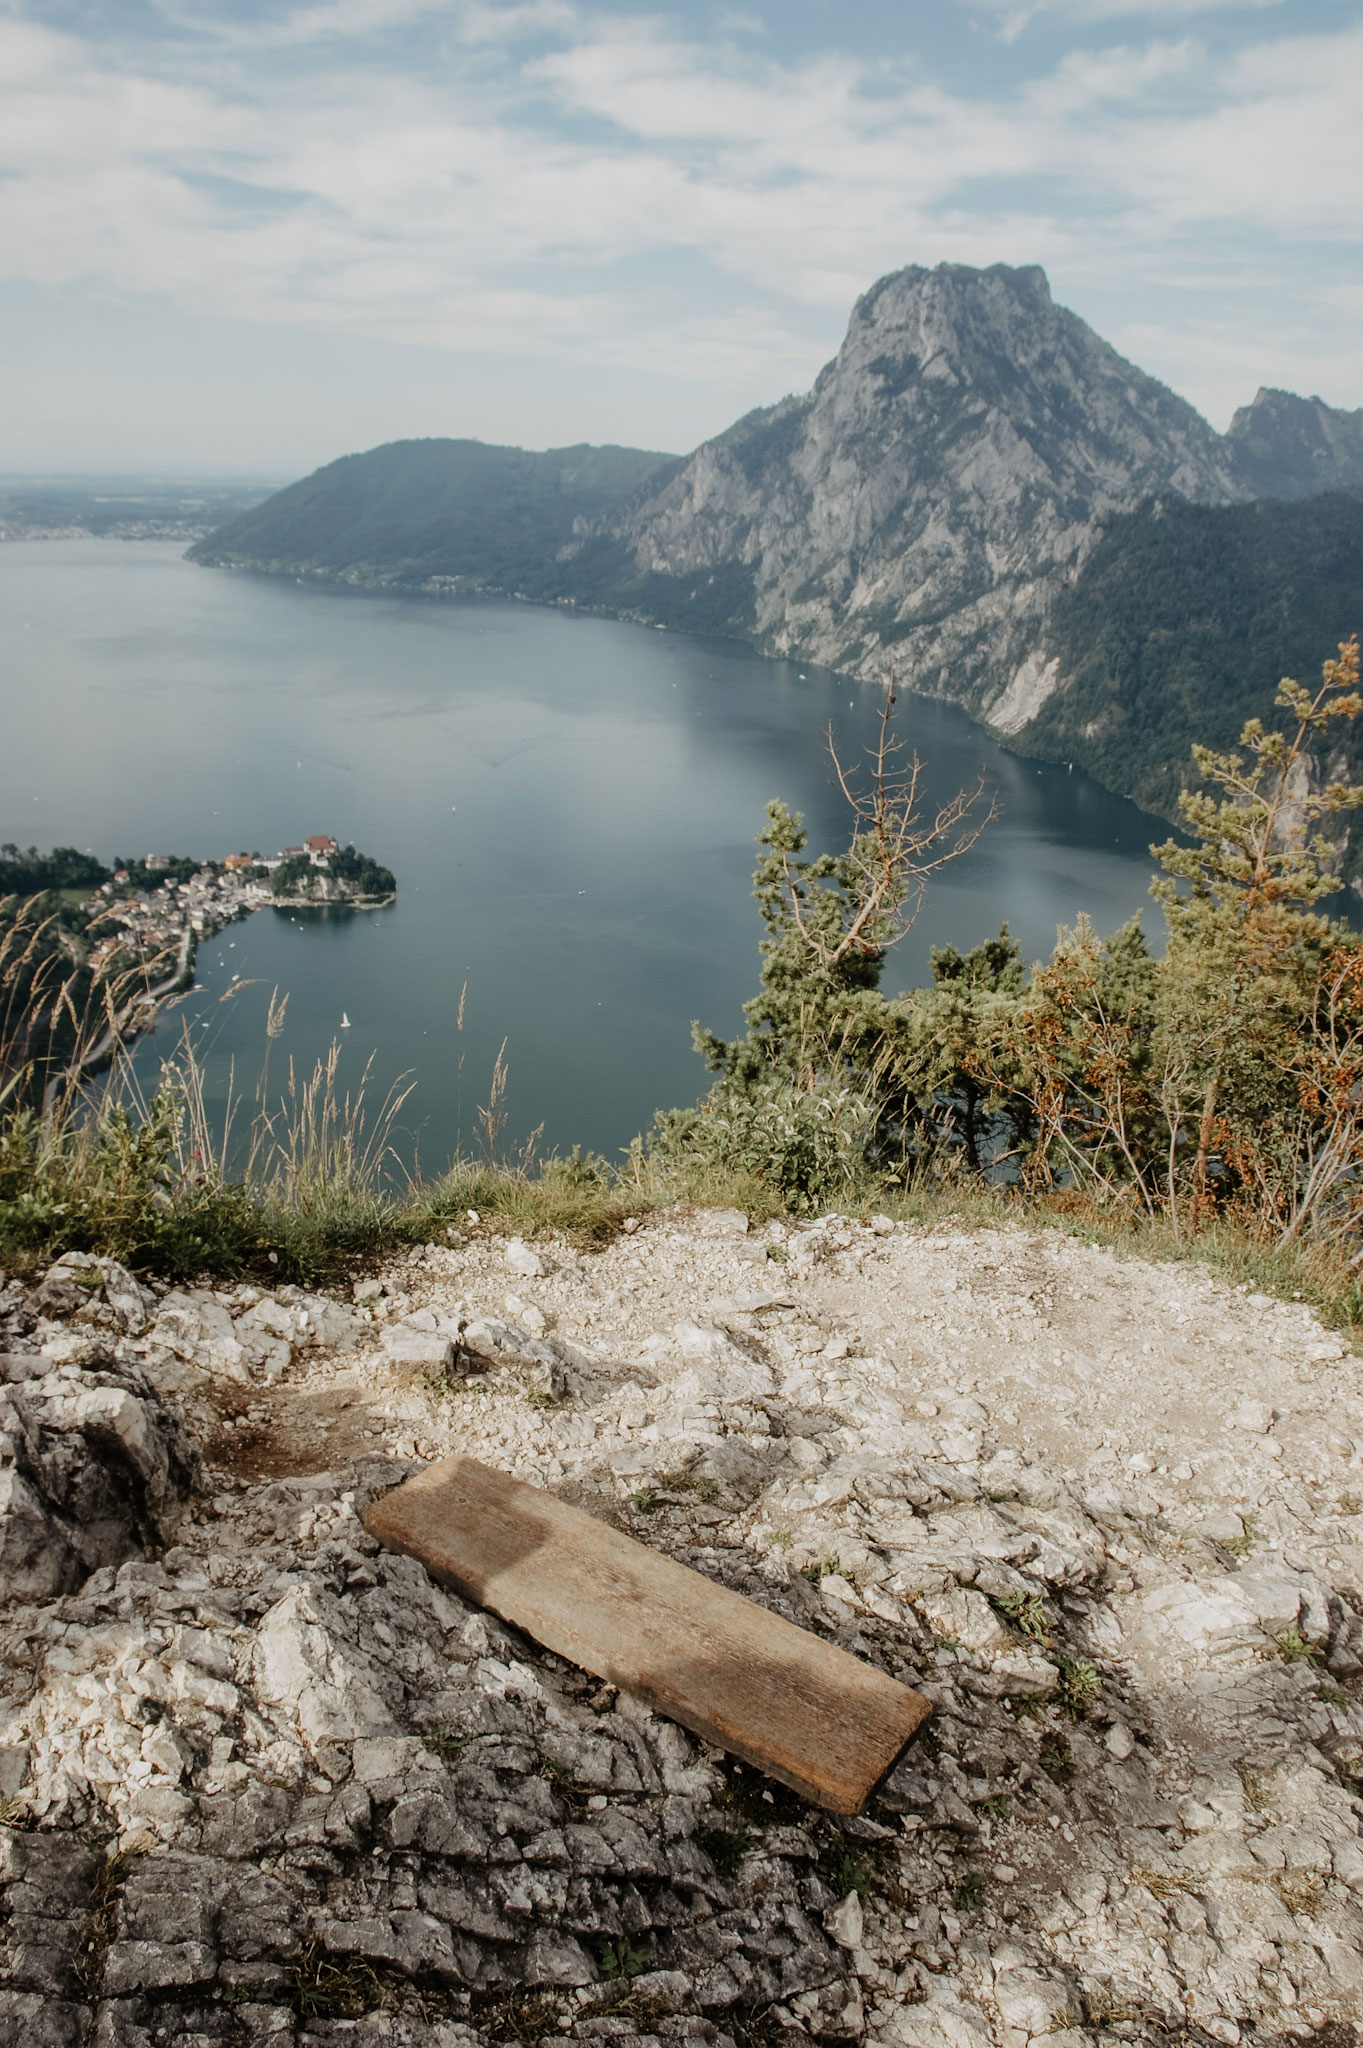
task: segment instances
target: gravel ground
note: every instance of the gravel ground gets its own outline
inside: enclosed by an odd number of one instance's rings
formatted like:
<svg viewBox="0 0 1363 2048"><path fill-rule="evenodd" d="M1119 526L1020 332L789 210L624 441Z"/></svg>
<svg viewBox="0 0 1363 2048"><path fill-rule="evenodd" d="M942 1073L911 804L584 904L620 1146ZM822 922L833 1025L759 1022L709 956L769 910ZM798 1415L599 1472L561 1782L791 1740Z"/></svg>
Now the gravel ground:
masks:
<svg viewBox="0 0 1363 2048"><path fill-rule="evenodd" d="M293 1290L151 1293L107 1262L64 1260L38 1290L0 1290L0 1568L1 2043L409 2043L578 2039L753 2043L867 2037L912 2048L1023 2048L1026 2043L1358 2041L1363 1984L1363 1411L1354 1356L1304 1308L1231 1288L1195 1266L1130 1261L1054 1233L846 1222L750 1229L736 1213L653 1214L597 1254L468 1229L330 1300ZM433 1586L414 1562L379 1555L361 1520L376 1491L454 1449L550 1488L927 1692L937 1711L859 1819L834 1821Z"/></svg>

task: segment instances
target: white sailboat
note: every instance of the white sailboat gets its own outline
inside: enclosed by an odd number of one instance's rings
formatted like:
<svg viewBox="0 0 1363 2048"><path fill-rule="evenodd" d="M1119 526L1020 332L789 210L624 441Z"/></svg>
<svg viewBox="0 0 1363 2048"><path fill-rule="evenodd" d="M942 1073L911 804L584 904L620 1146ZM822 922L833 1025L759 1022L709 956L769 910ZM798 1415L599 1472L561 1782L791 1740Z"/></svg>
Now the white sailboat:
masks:
<svg viewBox="0 0 1363 2048"><path fill-rule="evenodd" d="M343 1011L341 1022L341 1028L350 1028L351 1021L346 1013Z"/></svg>

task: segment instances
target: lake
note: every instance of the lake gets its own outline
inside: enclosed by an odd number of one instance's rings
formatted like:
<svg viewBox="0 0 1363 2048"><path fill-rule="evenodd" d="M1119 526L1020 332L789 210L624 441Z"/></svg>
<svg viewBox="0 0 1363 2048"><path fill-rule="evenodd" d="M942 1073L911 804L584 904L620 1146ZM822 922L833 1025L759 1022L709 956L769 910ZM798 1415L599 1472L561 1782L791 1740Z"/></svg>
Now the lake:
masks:
<svg viewBox="0 0 1363 2048"><path fill-rule="evenodd" d="M619 1152L660 1107L696 1100L708 1079L689 1042L692 1018L731 1035L757 982L759 923L749 894L755 835L774 796L804 811L816 850L846 844L846 808L832 781L825 734L830 723L846 760L870 744L877 706L870 693L815 668L761 660L740 646L507 602L363 597L188 565L173 544L68 541L0 545L0 839L117 853L269 851L322 831L373 854L398 875L398 904L373 914L259 912L200 949L197 993L181 1009L210 1050L214 1092L221 1101L230 1060L250 1091L261 1069L270 992L289 993L283 1036L269 1049L273 1079L343 1043L342 1080L354 1083L371 1052L378 1094L402 1072L417 1080L404 1120L427 1171L473 1143L498 1050L505 1040L510 1140L543 1126L542 1146ZM983 774L1002 811L974 850L935 881L916 927L889 963L886 988L926 981L932 944L976 945L1007 921L1032 959L1082 910L1108 931L1147 903L1150 841L1168 829L1082 775L1012 757L950 705L906 697L899 730L924 759L929 804ZM179 1027L170 1023L138 1055L150 1075Z"/></svg>

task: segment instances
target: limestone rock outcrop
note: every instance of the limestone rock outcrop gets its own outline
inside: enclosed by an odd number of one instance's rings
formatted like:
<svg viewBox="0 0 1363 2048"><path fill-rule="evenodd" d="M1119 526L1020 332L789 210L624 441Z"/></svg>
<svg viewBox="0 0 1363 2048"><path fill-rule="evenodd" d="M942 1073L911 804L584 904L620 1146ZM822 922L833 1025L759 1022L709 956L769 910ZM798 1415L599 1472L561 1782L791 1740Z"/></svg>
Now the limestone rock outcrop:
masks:
<svg viewBox="0 0 1363 2048"><path fill-rule="evenodd" d="M68 1591L95 1568L112 1565L160 1540L193 1483L197 1461L179 1417L166 1407L138 1365L102 1349L89 1346L80 1361L57 1366L40 1355L0 1355L0 1587L5 1597L47 1597Z"/></svg>
<svg viewBox="0 0 1363 2048"><path fill-rule="evenodd" d="M187 1498L53 1593L0 1580L0 2041L28 2048L479 2048L509 2039L714 2047L866 2040L892 2048L1080 2048L1312 2040L1343 2048L1363 2003L1363 1415L1353 1353L1304 1306L1231 1287L1195 1265L1153 1266L1049 1233L829 1217L801 1223L655 1214L597 1254L539 1242L537 1276L489 1230L412 1251L354 1289L354 1305L238 1287L180 1289L179 1328L306 1323L334 1340L294 1344L280 1377L214 1371L157 1398L132 1362L96 1361L89 1324L11 1288L5 1312L31 1329L2 1396L62 1443L64 1484L102 1485L118 1387L167 1431L182 1403L207 1459ZM936 1712L857 1819L835 1821L434 1585L411 1559L380 1554L362 1526L369 1501L427 1460L456 1448L557 1492L930 1695ZM401 1327L461 1347L455 1373L418 1369L384 1344ZM158 1314L119 1344L173 1370ZM559 1392L535 1377L538 1344L564 1369Z"/></svg>

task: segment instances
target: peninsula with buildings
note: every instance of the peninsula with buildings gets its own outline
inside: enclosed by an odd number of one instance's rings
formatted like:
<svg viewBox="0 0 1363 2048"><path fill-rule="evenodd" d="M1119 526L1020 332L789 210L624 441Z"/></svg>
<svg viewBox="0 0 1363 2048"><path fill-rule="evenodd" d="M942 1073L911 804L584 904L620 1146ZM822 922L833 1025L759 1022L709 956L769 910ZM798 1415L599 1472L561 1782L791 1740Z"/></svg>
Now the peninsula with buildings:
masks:
<svg viewBox="0 0 1363 2048"><path fill-rule="evenodd" d="M88 915L92 944L88 962L97 976L117 966L179 954L175 979L189 972L198 941L258 909L380 908L396 900L396 880L389 869L322 832L271 854L239 852L203 862L155 852L134 863L120 860L80 908Z"/></svg>
<svg viewBox="0 0 1363 2048"><path fill-rule="evenodd" d="M258 909L321 912L379 909L396 901L394 874L371 857L323 832L272 853L239 851L209 861L157 852L132 860L117 855L111 868L72 847L46 853L0 844L0 1040L16 992L47 990L50 1017L42 1048L29 1047L43 1065L70 1074L101 1064L118 1045L150 1028L164 999L190 985L198 943ZM97 1030L77 1023L78 1018L97 1019Z"/></svg>

